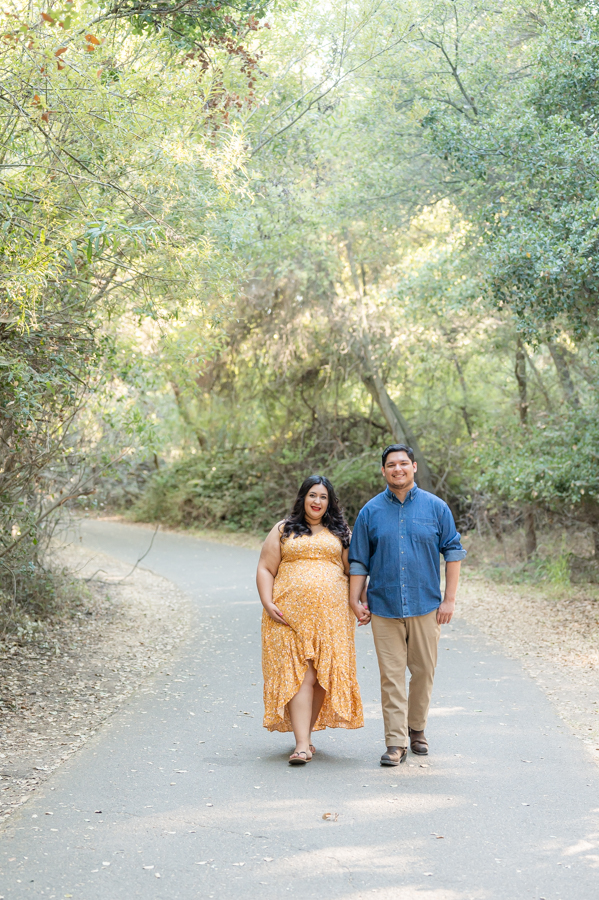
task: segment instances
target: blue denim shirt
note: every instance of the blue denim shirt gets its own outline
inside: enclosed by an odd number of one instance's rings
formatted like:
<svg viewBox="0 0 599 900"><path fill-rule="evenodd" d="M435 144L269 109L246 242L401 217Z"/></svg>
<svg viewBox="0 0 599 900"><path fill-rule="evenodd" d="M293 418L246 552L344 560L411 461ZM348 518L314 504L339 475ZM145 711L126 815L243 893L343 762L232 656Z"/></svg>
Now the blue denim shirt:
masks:
<svg viewBox="0 0 599 900"><path fill-rule="evenodd" d="M442 600L440 588L440 553L446 562L462 560L466 556L451 512L446 503L436 496L415 486L408 493L402 504L388 488L368 502L359 513L353 532L349 550L350 574L369 574L368 599L371 612L379 617L404 618L425 615L438 608Z"/></svg>

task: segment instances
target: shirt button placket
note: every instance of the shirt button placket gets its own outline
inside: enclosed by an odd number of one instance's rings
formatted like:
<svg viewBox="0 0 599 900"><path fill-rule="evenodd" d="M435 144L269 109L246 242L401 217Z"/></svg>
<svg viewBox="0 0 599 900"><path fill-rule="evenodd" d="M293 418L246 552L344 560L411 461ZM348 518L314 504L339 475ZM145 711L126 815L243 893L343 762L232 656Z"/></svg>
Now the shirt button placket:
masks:
<svg viewBox="0 0 599 900"><path fill-rule="evenodd" d="M400 545L400 596L401 614L403 619L405 611L404 609L405 597L405 569L404 562L402 558L405 554L405 526L404 507L403 503L400 503L399 519Z"/></svg>

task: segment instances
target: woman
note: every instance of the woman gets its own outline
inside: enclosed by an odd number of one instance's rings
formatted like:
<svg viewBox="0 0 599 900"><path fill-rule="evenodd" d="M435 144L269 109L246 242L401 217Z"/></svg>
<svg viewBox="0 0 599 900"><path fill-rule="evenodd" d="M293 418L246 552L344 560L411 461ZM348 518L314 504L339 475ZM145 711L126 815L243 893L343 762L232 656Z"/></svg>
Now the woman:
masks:
<svg viewBox="0 0 599 900"><path fill-rule="evenodd" d="M362 706L356 675L354 638L355 620L348 603L348 550L350 534L332 485L326 477L314 475L303 482L289 517L274 526L263 545L257 572L257 586L263 606L262 631L265 715L263 724L269 731L294 732L296 747L289 759L290 765L306 765L316 750L311 743L311 732L328 727L358 728L363 726ZM367 624L370 614L364 609L359 624Z"/></svg>

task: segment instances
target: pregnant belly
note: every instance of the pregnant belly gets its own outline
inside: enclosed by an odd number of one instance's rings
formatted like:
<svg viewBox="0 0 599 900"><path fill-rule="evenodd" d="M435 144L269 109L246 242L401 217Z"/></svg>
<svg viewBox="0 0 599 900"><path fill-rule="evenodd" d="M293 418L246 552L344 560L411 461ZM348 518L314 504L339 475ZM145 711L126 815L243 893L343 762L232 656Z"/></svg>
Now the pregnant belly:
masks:
<svg viewBox="0 0 599 900"><path fill-rule="evenodd" d="M295 612L308 607L328 608L348 604L348 579L338 565L324 561L315 560L281 566L274 583L273 600L281 607Z"/></svg>

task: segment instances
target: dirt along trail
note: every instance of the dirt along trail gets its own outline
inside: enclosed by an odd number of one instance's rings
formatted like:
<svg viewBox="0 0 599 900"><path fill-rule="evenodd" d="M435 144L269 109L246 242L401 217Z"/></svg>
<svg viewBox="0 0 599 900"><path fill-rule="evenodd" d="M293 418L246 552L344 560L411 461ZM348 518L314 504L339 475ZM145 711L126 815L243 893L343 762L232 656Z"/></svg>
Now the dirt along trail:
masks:
<svg viewBox="0 0 599 900"><path fill-rule="evenodd" d="M370 629L358 630L359 675L366 712L366 728L355 732L329 731L317 735L317 757L302 770L285 765L292 743L289 735L270 735L261 727L260 607L253 581L257 552L172 533L158 534L142 565L178 585L193 601L193 625L174 658L151 679L11 818L0 842L0 896L8 900L36 897L88 900L191 900L195 898L365 898L373 895L390 900L595 900L599 881L599 771L530 676L491 639L460 621L444 629L428 734L432 753L427 759L412 756L400 769L382 769L377 764L383 745L376 660ZM132 565L149 545L148 529L113 522L89 521L82 525L83 545Z"/></svg>

